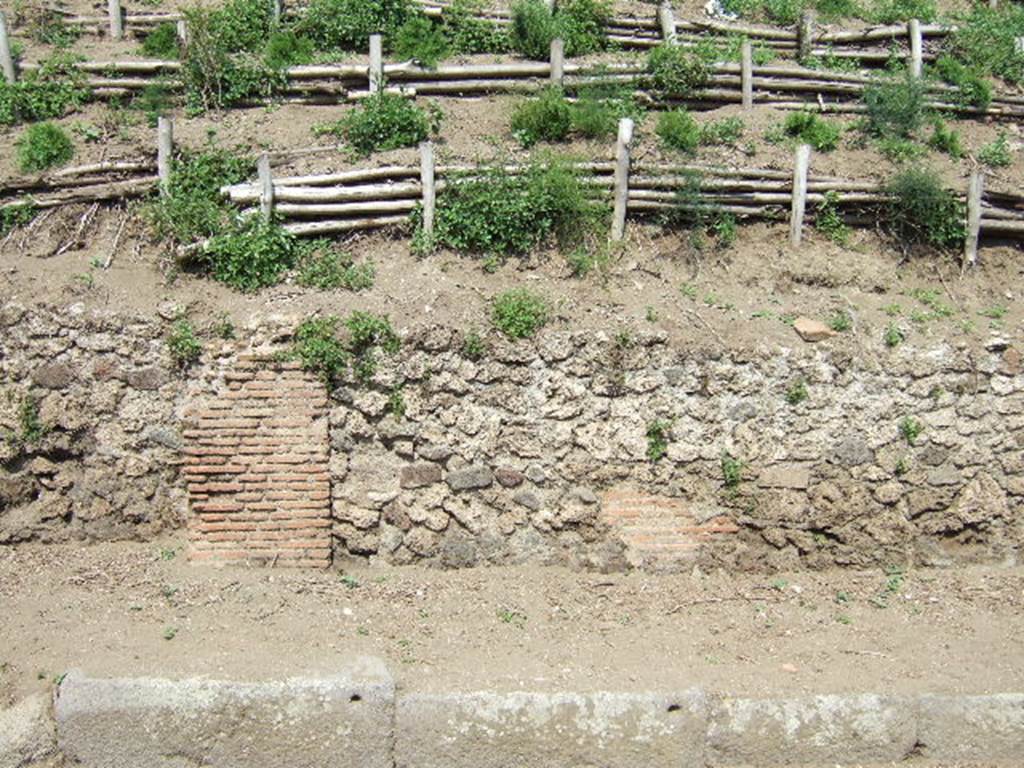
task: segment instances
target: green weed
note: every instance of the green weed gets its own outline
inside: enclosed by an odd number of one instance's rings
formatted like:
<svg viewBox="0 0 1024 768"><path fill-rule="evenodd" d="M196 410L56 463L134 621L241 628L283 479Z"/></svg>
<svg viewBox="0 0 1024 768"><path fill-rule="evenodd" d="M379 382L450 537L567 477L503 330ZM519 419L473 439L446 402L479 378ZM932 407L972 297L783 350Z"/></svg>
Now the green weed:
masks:
<svg viewBox="0 0 1024 768"><path fill-rule="evenodd" d="M656 462L663 458L667 452L668 446L671 439L671 421L663 420L656 420L649 423L646 430L647 443L648 443L646 455L651 462Z"/></svg>
<svg viewBox="0 0 1024 768"><path fill-rule="evenodd" d="M509 289L493 298L491 305L491 321L498 330L511 339L520 339L533 337L549 320L551 315L551 306L545 298L525 288Z"/></svg>
<svg viewBox="0 0 1024 768"><path fill-rule="evenodd" d="M178 367L183 369L198 361L203 349L202 343L197 336L194 328L187 318L180 318L173 325L166 339L167 346L173 361Z"/></svg>
<svg viewBox="0 0 1024 768"><path fill-rule="evenodd" d="M39 172L68 162L74 155L74 147L68 134L56 124L45 122L28 126L16 142L18 165L21 171L27 173Z"/></svg>
<svg viewBox="0 0 1024 768"><path fill-rule="evenodd" d="M359 154L368 155L374 152L415 146L427 139L439 129L442 116L440 109L433 103L424 109L400 95L388 93L372 94L339 121L317 126L315 130L320 134L333 134L344 140Z"/></svg>

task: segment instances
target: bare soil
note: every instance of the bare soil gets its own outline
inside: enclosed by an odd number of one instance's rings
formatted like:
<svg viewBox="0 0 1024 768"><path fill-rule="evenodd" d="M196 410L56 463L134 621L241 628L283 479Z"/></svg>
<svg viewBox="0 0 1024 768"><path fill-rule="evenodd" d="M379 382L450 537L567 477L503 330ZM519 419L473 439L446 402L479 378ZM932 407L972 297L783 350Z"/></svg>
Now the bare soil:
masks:
<svg viewBox="0 0 1024 768"><path fill-rule="evenodd" d="M657 690L698 685L736 694L781 696L823 692L982 693L1024 691L1024 568L944 571L804 573L763 577L721 573L597 575L550 568L493 568L462 571L377 567L321 572L193 566L186 561L183 537L148 543L16 547L0 549L0 707L47 685L68 669L79 668L98 675L202 676L253 679L328 672L355 654L374 654L388 660L404 690Z"/></svg>

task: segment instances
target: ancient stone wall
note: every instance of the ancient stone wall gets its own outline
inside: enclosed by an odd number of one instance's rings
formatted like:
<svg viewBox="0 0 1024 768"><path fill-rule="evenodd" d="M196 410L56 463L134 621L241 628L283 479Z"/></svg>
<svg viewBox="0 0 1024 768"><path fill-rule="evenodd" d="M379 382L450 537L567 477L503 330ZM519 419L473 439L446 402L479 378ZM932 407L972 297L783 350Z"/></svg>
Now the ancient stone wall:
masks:
<svg viewBox="0 0 1024 768"><path fill-rule="evenodd" d="M1024 533L1024 384L1018 351L1007 344L976 351L938 344L927 349L866 350L854 356L823 345L741 352L681 349L655 334L629 339L552 330L530 343L491 338L482 360L466 359L458 332L432 326L408 333L396 358L385 357L369 386L348 382L332 393L327 417L334 558L375 556L396 563L425 561L451 567L490 563L539 562L612 569L635 565L660 568L781 568L1015 561ZM0 308L0 430L17 427L17 404L25 393L37 397L45 435L28 446L5 440L0 457L0 540L145 537L164 527L181 527L192 514L186 499L184 433L192 411L224 391L248 350L283 348L297 317L239 332L236 340L207 340L201 361L186 371L176 370L163 342L171 317L133 318L68 309L7 307ZM649 458L654 424L667 443L660 461ZM287 386L285 378L265 377L265 387Z"/></svg>

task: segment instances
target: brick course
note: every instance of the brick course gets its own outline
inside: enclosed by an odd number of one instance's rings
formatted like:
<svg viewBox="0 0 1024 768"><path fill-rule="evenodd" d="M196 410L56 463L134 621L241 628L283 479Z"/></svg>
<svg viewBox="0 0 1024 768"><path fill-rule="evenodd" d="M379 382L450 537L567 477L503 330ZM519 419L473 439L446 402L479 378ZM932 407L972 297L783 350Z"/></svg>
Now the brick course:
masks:
<svg viewBox="0 0 1024 768"><path fill-rule="evenodd" d="M270 356L244 355L224 378L224 386L213 401L200 403L187 414L188 428L184 430L184 467L191 512L189 519L190 558L195 561L236 562L305 567L327 567L331 559L330 483L328 457L327 394L315 378L301 371L297 363L276 361Z"/></svg>

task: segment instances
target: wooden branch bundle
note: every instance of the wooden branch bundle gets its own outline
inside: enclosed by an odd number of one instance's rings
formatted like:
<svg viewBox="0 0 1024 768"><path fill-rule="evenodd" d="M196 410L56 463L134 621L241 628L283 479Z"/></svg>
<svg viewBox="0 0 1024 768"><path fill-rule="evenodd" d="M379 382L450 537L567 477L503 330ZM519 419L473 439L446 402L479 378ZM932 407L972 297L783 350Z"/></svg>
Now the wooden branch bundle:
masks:
<svg viewBox="0 0 1024 768"><path fill-rule="evenodd" d="M143 196L155 190L159 179L153 175L121 181L100 183L79 187L71 187L54 191L47 195L31 195L12 204L28 203L37 208L52 208L75 203L115 200Z"/></svg>

